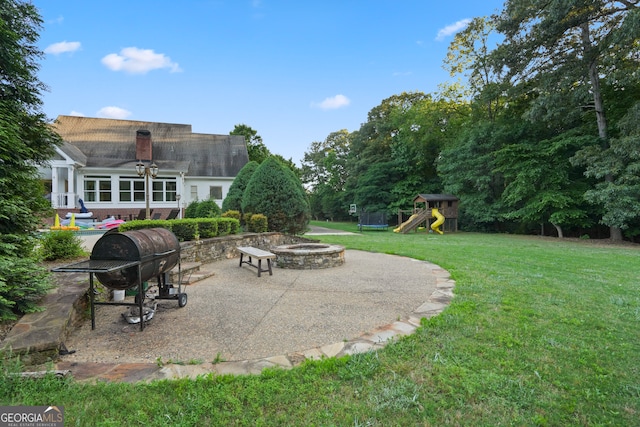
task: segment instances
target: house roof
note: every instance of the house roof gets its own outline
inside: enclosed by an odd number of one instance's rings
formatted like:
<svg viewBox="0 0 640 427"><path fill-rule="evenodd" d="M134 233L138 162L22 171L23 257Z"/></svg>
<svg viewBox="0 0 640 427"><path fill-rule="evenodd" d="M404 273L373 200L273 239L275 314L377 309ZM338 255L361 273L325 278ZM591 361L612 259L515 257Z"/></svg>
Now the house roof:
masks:
<svg viewBox="0 0 640 427"><path fill-rule="evenodd" d="M66 154L70 159L81 165L85 166L87 161L87 156L80 150L76 147L69 143L64 140L61 146L60 150Z"/></svg>
<svg viewBox="0 0 640 427"><path fill-rule="evenodd" d="M191 125L141 121L105 119L61 115L55 120L54 127L65 143L60 148L71 158L87 167L105 167L109 168L135 170L136 158L136 131L143 129L150 131L153 149L153 159L161 171L166 170L183 171L187 176L235 177L239 171L249 160L244 136L192 133Z"/></svg>

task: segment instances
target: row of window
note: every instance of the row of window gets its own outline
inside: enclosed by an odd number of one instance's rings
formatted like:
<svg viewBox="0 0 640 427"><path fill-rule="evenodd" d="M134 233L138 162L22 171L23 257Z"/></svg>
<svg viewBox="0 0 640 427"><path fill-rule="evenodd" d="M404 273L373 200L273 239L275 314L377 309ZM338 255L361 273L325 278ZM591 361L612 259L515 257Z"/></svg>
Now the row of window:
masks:
<svg viewBox="0 0 640 427"><path fill-rule="evenodd" d="M87 202L112 202L113 194L111 177L107 176L87 176L84 180L84 200ZM145 202L145 183L144 179L134 176L120 176L118 184L118 202ZM163 178L159 177L152 180L150 189L151 195L151 200L155 202L173 202L177 200L177 182L176 178ZM222 199L222 187L218 186L210 186L210 198L219 200ZM191 200L197 200L197 186L193 185L191 188Z"/></svg>
<svg viewBox="0 0 640 427"><path fill-rule="evenodd" d="M113 197L112 184L111 177L107 176L86 176L84 182L84 197L86 202L113 202ZM118 202L145 202L145 180L138 177L130 176L123 176L119 178L118 187ZM176 201L177 191L177 183L176 178L156 178L151 183L151 200L158 202L169 202Z"/></svg>

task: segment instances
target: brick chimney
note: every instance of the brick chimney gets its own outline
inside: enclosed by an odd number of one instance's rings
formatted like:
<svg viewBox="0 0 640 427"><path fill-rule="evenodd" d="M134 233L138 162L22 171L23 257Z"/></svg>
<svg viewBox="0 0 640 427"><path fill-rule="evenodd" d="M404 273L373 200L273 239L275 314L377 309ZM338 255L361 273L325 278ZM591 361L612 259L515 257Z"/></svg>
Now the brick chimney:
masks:
<svg viewBox="0 0 640 427"><path fill-rule="evenodd" d="M136 159L143 161L152 161L152 149L151 132L147 130L138 130L136 133Z"/></svg>

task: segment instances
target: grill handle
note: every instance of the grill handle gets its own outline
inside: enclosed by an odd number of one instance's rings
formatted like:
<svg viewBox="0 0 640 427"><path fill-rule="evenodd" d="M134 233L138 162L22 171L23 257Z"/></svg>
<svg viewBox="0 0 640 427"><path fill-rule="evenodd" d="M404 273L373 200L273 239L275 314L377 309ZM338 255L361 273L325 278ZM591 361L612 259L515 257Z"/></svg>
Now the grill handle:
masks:
<svg viewBox="0 0 640 427"><path fill-rule="evenodd" d="M159 253L154 253L153 257L159 257L168 255L176 252L176 249L172 249L167 251Z"/></svg>

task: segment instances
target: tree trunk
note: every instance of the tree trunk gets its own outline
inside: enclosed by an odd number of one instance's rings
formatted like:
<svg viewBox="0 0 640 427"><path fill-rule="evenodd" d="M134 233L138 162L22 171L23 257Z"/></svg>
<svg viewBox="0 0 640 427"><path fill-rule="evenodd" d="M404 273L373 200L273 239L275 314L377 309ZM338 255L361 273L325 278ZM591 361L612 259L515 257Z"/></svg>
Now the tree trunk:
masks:
<svg viewBox="0 0 640 427"><path fill-rule="evenodd" d="M611 228L610 226L610 238L611 240L616 242L620 242L623 240L621 228L612 226Z"/></svg>
<svg viewBox="0 0 640 427"><path fill-rule="evenodd" d="M581 25L581 32L583 47L584 58L588 66L588 74L592 89L599 136L601 140L603 150L609 149L608 140L608 130L600 85L600 80L598 72L598 60L597 53L595 52L591 43L589 25L587 21ZM614 241L622 241L622 230L618 227L610 226L610 239ZM607 173L605 177L605 182L613 182L614 178L612 174Z"/></svg>
<svg viewBox="0 0 640 427"><path fill-rule="evenodd" d="M554 223L551 224L555 227L555 228L557 232L558 236L558 238L563 238L563 232L561 226L558 225Z"/></svg>
<svg viewBox="0 0 640 427"><path fill-rule="evenodd" d="M581 32L582 38L584 59L588 67L588 74L592 89L599 136L603 144L603 148L608 148L608 134L607 123L604 109L599 77L598 72L598 57L596 52L591 43L589 25L587 21L581 25Z"/></svg>

